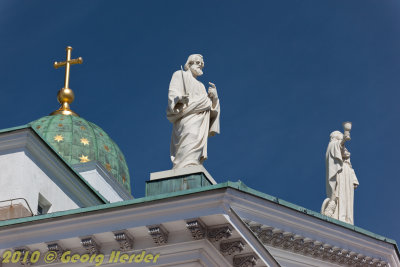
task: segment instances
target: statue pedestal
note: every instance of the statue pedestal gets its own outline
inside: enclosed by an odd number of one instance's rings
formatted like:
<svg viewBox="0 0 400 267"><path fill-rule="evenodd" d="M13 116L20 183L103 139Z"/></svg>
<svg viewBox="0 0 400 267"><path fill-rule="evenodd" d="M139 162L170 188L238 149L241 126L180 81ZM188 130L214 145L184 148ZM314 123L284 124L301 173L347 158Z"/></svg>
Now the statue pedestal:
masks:
<svg viewBox="0 0 400 267"><path fill-rule="evenodd" d="M201 166L192 166L179 169L174 169L165 171L150 173L150 181L146 181L146 196L150 196L155 195L174 192L191 189L207 186L217 184L216 182L204 167L200 165Z"/></svg>

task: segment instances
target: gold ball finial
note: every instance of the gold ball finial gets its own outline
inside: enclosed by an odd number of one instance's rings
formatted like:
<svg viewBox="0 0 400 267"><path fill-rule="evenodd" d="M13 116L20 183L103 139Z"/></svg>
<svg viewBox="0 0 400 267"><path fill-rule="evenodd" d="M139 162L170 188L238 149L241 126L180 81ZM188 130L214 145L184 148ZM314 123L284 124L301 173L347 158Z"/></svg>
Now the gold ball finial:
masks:
<svg viewBox="0 0 400 267"><path fill-rule="evenodd" d="M63 88L59 90L57 96L58 101L61 105L61 107L57 110L51 113L50 115L58 115L56 114L70 115L79 116L78 114L71 110L69 105L74 101L74 92L69 88Z"/></svg>
<svg viewBox="0 0 400 267"><path fill-rule="evenodd" d="M73 102L74 98L74 94L71 88L63 88L59 90L57 96L58 101L61 105L61 107L57 110L51 113L50 115L55 115L59 114L68 115L79 116L78 114L71 110L69 105Z"/></svg>
<svg viewBox="0 0 400 267"><path fill-rule="evenodd" d="M57 97L59 103L62 104L65 102L68 102L66 103L71 104L74 100L74 92L69 88L63 88L59 90Z"/></svg>

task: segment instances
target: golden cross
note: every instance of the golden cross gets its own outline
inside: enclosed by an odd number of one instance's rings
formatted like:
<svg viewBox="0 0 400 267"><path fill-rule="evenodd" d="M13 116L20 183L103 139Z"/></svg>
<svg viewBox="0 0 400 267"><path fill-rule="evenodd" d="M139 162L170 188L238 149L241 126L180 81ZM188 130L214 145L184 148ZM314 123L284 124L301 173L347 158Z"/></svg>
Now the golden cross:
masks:
<svg viewBox="0 0 400 267"><path fill-rule="evenodd" d="M83 60L81 57L80 57L76 59L71 59L71 55L72 47L68 46L66 49L67 54L66 55L66 61L60 62L56 62L55 61L54 66L56 69L60 67L65 66L65 83L64 88L61 88L58 93L57 98L61 106L59 109L51 113L50 115L58 115L56 114L71 115L78 116L78 114L77 114L71 110L69 105L73 102L74 98L74 94L72 90L72 89L69 88L70 66L76 64L82 64Z"/></svg>
<svg viewBox="0 0 400 267"><path fill-rule="evenodd" d="M71 59L71 55L72 47L68 46L66 49L66 61L60 62L55 62L54 64L54 68L56 68L56 69L63 66L66 66L65 73L65 83L64 88L67 89L69 88L70 67L71 65L78 64L82 64L83 60L82 57L80 57L76 59Z"/></svg>

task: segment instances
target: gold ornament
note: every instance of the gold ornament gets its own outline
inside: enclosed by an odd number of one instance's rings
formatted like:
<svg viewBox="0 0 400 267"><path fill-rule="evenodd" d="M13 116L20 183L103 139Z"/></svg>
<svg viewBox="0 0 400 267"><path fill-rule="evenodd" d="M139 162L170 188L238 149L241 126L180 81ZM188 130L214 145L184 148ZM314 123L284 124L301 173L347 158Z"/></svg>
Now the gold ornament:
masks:
<svg viewBox="0 0 400 267"><path fill-rule="evenodd" d="M58 100L61 105L61 107L57 110L51 113L50 115L62 114L65 115L70 115L79 116L75 112L70 109L70 105L74 100L74 95L73 91L69 87L70 70L70 66L76 64L82 64L83 60L81 57L80 57L76 59L71 59L71 55L72 47L68 46L66 49L66 61L60 62L55 62L54 64L54 68L58 69L57 68L65 66L65 84L63 88L59 90L57 97Z"/></svg>
<svg viewBox="0 0 400 267"><path fill-rule="evenodd" d="M54 141L58 142L59 143L60 141L64 141L62 140L64 139L62 135L57 135L54 137Z"/></svg>
<svg viewBox="0 0 400 267"><path fill-rule="evenodd" d="M111 165L108 163L106 163L105 166L108 171L111 171Z"/></svg>
<svg viewBox="0 0 400 267"><path fill-rule="evenodd" d="M80 141L83 145L89 145L89 140L85 138L81 138Z"/></svg>
<svg viewBox="0 0 400 267"><path fill-rule="evenodd" d="M85 163L90 161L90 159L88 158L89 157L82 154L81 157L79 157L81 163Z"/></svg>

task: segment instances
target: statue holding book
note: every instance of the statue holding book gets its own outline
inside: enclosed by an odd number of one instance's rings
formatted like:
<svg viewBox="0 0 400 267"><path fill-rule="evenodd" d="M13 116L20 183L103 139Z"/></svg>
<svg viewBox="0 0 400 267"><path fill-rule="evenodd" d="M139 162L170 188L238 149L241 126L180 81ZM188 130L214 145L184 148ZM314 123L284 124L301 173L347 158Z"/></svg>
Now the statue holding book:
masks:
<svg viewBox="0 0 400 267"><path fill-rule="evenodd" d="M170 83L168 97L167 118L173 125L170 148L171 160L175 169L191 166L202 165L207 158L207 141L209 136L213 136L220 133L220 104L216 88L213 83L209 83L208 93L204 85L196 79L203 74L204 61L202 56L198 54L190 55L183 69L176 71L173 75Z"/></svg>

